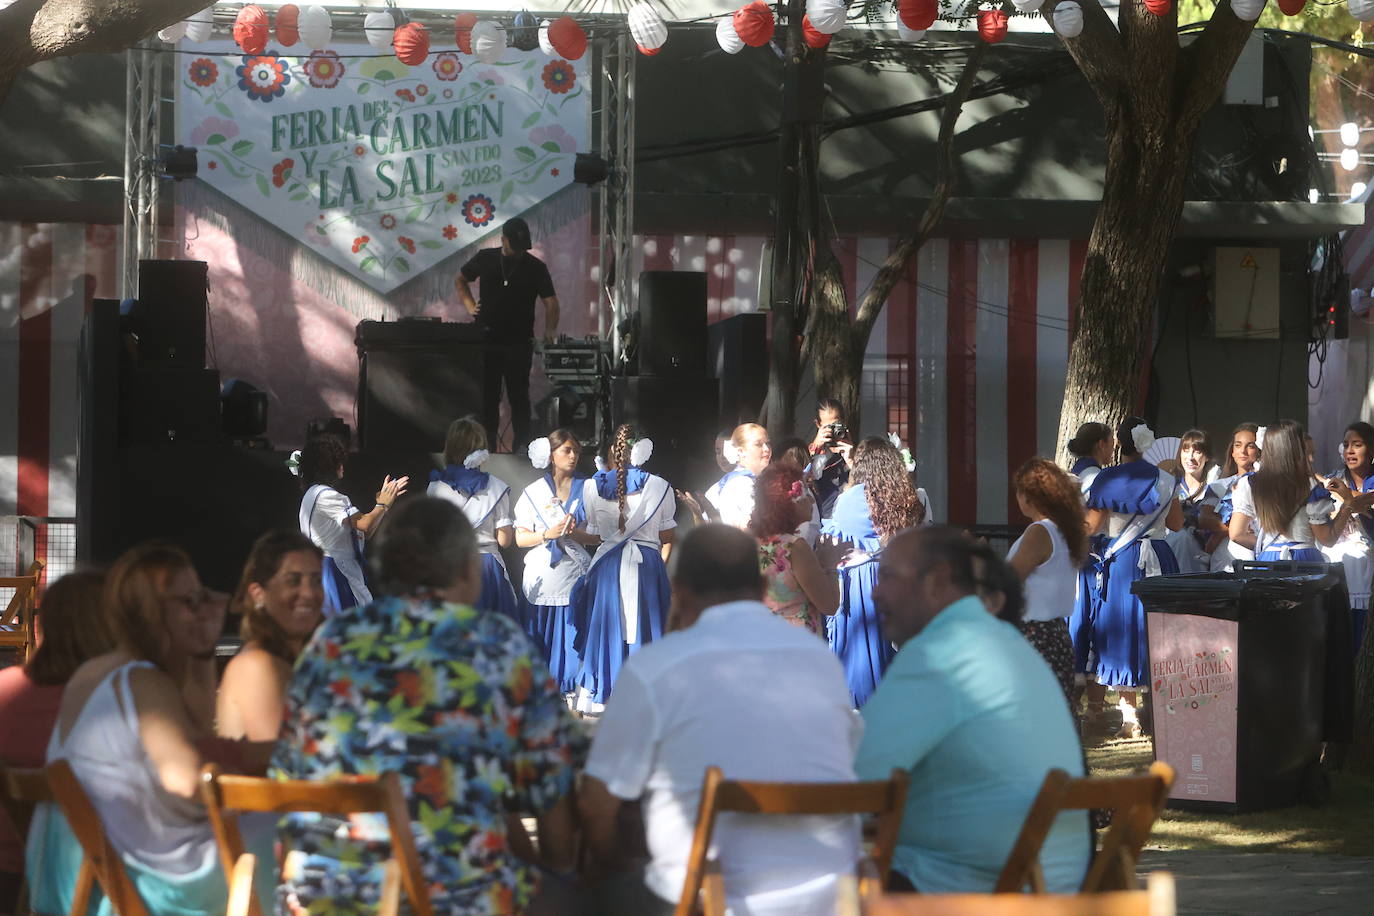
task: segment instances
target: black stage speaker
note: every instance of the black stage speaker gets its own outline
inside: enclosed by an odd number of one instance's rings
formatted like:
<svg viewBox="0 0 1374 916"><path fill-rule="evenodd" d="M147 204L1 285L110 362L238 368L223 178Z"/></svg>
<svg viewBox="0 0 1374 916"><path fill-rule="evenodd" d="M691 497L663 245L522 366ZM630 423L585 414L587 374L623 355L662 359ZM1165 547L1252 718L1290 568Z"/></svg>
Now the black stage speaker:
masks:
<svg viewBox="0 0 1374 916"><path fill-rule="evenodd" d="M146 366L162 366L198 369L205 366L208 263L201 261L166 260L140 260L139 265L139 295L129 314L130 327L139 338L139 364Z"/></svg>
<svg viewBox="0 0 1374 916"><path fill-rule="evenodd" d="M707 376L707 281L705 273L677 271L644 271L640 274L638 368L640 376Z"/></svg>
<svg viewBox="0 0 1374 916"><path fill-rule="evenodd" d="M696 489L709 484L721 475L714 461L714 446L719 388L717 380L701 376L655 377L636 376L617 376L612 381L613 426L629 422L640 432L654 441L654 450L646 470L663 477L677 487Z"/></svg>
<svg viewBox="0 0 1374 916"><path fill-rule="evenodd" d="M125 371L120 384L120 445L174 443L216 444L226 441L221 425L218 371L212 369L194 368L145 368Z"/></svg>
<svg viewBox="0 0 1374 916"><path fill-rule="evenodd" d="M720 404L719 421L722 428L755 421L759 415L767 394L769 357L767 350L767 317L760 312L736 315L711 324L708 329L710 364L720 383Z"/></svg>
<svg viewBox="0 0 1374 916"><path fill-rule="evenodd" d="M356 339L360 360L358 399L358 434L361 449L442 452L448 425L455 419L470 414L481 415L484 361L484 337L477 325L418 321L379 322L365 321L358 325Z"/></svg>
<svg viewBox="0 0 1374 916"><path fill-rule="evenodd" d="M120 401L121 318L119 300L95 299L83 322L78 352L78 423L76 485L76 514L78 559L85 563L95 562L95 558L113 558L120 519L118 458Z"/></svg>

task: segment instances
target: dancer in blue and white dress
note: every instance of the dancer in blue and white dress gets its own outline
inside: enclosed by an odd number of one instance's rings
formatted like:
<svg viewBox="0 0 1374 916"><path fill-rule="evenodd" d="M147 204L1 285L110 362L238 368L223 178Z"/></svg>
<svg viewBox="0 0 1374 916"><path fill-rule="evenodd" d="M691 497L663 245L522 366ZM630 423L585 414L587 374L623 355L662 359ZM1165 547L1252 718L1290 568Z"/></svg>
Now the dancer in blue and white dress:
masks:
<svg viewBox="0 0 1374 916"><path fill-rule="evenodd" d="M1336 531L1336 543L1322 550L1329 561L1342 564L1355 623L1355 647L1357 652L1361 641L1370 604L1371 580L1374 576L1374 513L1370 512L1374 504L1374 426L1358 420L1346 429L1339 449L1344 466L1328 475L1326 486L1340 506L1351 505L1354 515L1344 528Z"/></svg>
<svg viewBox="0 0 1374 916"><path fill-rule="evenodd" d="M772 454L767 430L758 424L746 423L737 427L723 446L723 456L735 466L705 492L704 498L708 506L704 507L711 520L746 530L752 514L754 494L754 477L768 465Z"/></svg>
<svg viewBox="0 0 1374 916"><path fill-rule="evenodd" d="M501 550L514 545L514 535L510 488L505 482L481 469L489 457L485 428L476 417L468 416L453 421L447 431L444 454L446 465L443 470L432 472L427 494L454 503L462 510L475 529L482 566L482 588L476 609L501 612L525 625L520 605L506 570Z"/></svg>
<svg viewBox="0 0 1374 916"><path fill-rule="evenodd" d="M1233 492L1238 481L1254 472L1262 454L1259 442L1259 426L1251 422L1239 423L1232 433L1226 460L1217 479L1209 485L1210 493L1200 509L1199 525L1206 530L1221 533L1224 539L1211 551L1211 572L1229 571L1234 560L1254 560L1253 552L1244 546L1232 541L1229 536L1229 526L1233 511Z"/></svg>
<svg viewBox="0 0 1374 916"><path fill-rule="evenodd" d="M1262 466L1253 474L1238 481L1233 492L1233 512L1229 527L1231 540L1254 551L1256 560L1291 560L1303 562L1327 562L1320 547L1335 545L1338 531L1342 531L1353 516L1354 504L1348 500L1337 512L1331 493L1313 475L1307 452L1303 427L1295 421L1281 420L1266 429L1260 441L1264 456Z"/></svg>
<svg viewBox="0 0 1374 916"><path fill-rule="evenodd" d="M525 489L515 504L516 546L529 549L524 558L523 591L527 606L527 631L541 649L552 674L564 694L574 693L581 659L575 648L576 631L569 605L573 589L591 565L589 547L594 548L600 539L586 532L587 516L583 500L586 478L576 473L581 451L577 438L565 428L531 441L527 451L533 467L547 472Z"/></svg>
<svg viewBox="0 0 1374 916"><path fill-rule="evenodd" d="M676 503L672 486L664 479L643 470L642 466L652 454L653 442L646 438L636 439L631 425L617 427L605 467L584 484L583 502L587 516L587 532L602 538L588 571L574 589L571 602L577 634L576 648L581 658L574 708L583 713L598 714L609 696L625 658L664 633L671 593L665 565L675 533Z"/></svg>
<svg viewBox="0 0 1374 916"><path fill-rule="evenodd" d="M840 494L831 517L824 522L822 534L836 543L850 545L852 549L840 567L841 604L837 613L827 619L827 637L833 652L841 659L855 708L861 707L871 695L895 653L890 642L882 634L882 628L872 598L882 548L893 535L924 520L924 508L912 485L902 455L885 437L867 437L855 447L849 488Z"/></svg>
<svg viewBox="0 0 1374 916"><path fill-rule="evenodd" d="M1154 441L1154 434L1140 417L1128 417L1116 431L1123 463L1100 471L1093 482L1086 499L1088 532L1106 537L1096 542L1095 553L1087 567L1070 622L1077 670L1095 677L1097 683L1088 685L1089 719L1100 715L1107 687L1119 688L1128 705L1135 706L1135 688L1149 684L1148 657L1143 606L1130 587L1141 578L1178 572L1177 562L1164 537L1182 527L1183 515L1177 499L1175 478L1142 459L1142 454Z"/></svg>
<svg viewBox="0 0 1374 916"><path fill-rule="evenodd" d="M1184 518L1184 526L1177 531L1169 533L1165 539L1174 554L1181 573L1209 573L1211 566L1211 552L1216 549L1223 537L1220 531L1202 528L1201 519L1204 506L1215 507L1217 500L1209 485L1217 478L1218 470L1211 460L1212 450L1207 432L1191 428L1183 434L1175 458L1181 476L1178 480L1177 495Z"/></svg>
<svg viewBox="0 0 1374 916"><path fill-rule="evenodd" d="M1069 471L1078 481L1082 492L1085 497L1097 474L1111 463L1116 445L1112 430L1106 424L1098 422L1087 422L1080 425L1075 435L1066 446L1068 450L1075 460Z"/></svg>
<svg viewBox="0 0 1374 916"><path fill-rule="evenodd" d="M367 580L364 553L365 540L375 533L382 518L397 497L405 493L409 478L386 477L370 512L362 513L336 486L343 477L347 448L338 436L322 433L312 438L302 451L294 454L288 465L306 487L299 509L298 521L301 532L323 551L322 578L325 595L323 610L326 617L370 602L372 598Z"/></svg>

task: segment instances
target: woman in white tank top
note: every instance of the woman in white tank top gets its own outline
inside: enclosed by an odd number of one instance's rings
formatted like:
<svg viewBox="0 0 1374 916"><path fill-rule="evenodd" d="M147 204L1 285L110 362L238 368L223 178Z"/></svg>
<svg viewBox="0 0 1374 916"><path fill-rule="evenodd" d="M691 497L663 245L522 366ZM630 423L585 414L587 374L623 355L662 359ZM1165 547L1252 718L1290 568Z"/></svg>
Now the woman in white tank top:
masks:
<svg viewBox="0 0 1374 916"><path fill-rule="evenodd" d="M1080 569L1088 553L1084 509L1076 481L1054 463L1042 458L1031 458L1015 473L1013 481L1020 510L1033 522L1011 548L1007 560L1024 583L1025 609L1020 627L1029 642L1043 655L1058 679L1072 708L1073 704L1074 654L1066 619L1073 610Z"/></svg>

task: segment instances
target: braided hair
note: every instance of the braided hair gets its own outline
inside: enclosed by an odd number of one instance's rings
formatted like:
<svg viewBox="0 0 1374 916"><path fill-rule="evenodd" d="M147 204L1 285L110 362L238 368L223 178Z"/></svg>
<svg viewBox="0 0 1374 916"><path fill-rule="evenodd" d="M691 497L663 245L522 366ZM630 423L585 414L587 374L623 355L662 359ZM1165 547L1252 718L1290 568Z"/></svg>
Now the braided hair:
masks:
<svg viewBox="0 0 1374 916"><path fill-rule="evenodd" d="M609 462L616 474L616 495L619 509L618 530L624 531L626 520L627 478L627 469L630 453L630 441L633 429L629 424L621 424L616 430L608 455Z"/></svg>

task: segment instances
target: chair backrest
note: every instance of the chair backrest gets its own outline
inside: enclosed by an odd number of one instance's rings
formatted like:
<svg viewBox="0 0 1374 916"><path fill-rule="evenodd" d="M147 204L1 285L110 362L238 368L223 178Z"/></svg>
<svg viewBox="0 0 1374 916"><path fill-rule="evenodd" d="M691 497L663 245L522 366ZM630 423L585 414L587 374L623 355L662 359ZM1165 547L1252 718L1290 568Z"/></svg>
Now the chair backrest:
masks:
<svg viewBox="0 0 1374 916"><path fill-rule="evenodd" d="M976 894L928 895L916 894L890 894L864 899L861 906L841 906L837 911L838 916L975 916L1174 916L1176 911L1174 881L1169 872L1154 872L1147 877L1147 890L1070 895ZM855 900L852 893L845 900Z"/></svg>
<svg viewBox="0 0 1374 916"><path fill-rule="evenodd" d="M116 916L148 916L148 912L124 866L122 858L109 842L98 814L68 763L62 759L48 765L45 769L48 784L83 852Z"/></svg>
<svg viewBox="0 0 1374 916"><path fill-rule="evenodd" d="M433 916L408 810L398 774L389 772L379 777L361 777L328 781L291 780L287 781L221 774L214 765L207 765L202 772L202 794L217 840L226 877L231 880L239 859L245 852L237 820L239 812L317 812L333 814L380 813L386 815L393 846L393 856L399 867L401 884L417 916ZM250 912L257 913L255 900L250 907Z"/></svg>
<svg viewBox="0 0 1374 916"><path fill-rule="evenodd" d="M1070 810L1110 810L1113 814L1112 824L1104 836L1081 887L1082 891L1092 893L1134 889L1136 863L1153 826L1165 804L1174 779L1174 770L1167 763L1154 762L1147 773L1126 777L1098 779L1090 778L1075 779L1059 768L1050 771L1028 813L995 887L995 892L1011 893L1020 892L1029 884L1033 892L1043 894L1045 887L1039 859L1041 849L1060 812Z"/></svg>
<svg viewBox="0 0 1374 916"><path fill-rule="evenodd" d="M57 803L43 769L6 768L0 765L0 808L9 819L22 843L27 836L34 809L39 803ZM70 911L71 916L83 916L87 911L95 879L94 871L88 859L83 856L79 870ZM19 912L26 913L26 890L21 892Z"/></svg>
<svg viewBox="0 0 1374 916"><path fill-rule="evenodd" d="M709 915L725 912L724 892L719 869L710 867L707 858L718 814L725 812L762 815L873 815L877 819L871 857L876 865L877 881L885 881L891 863L907 795L908 773L894 768L890 779L868 782L806 783L756 782L725 780L719 767L711 766L706 771L684 886L674 916L690 916L699 906Z"/></svg>
<svg viewBox="0 0 1374 916"><path fill-rule="evenodd" d="M0 577L0 589L13 588L14 593L0 617L0 626L6 629L0 633L0 646L19 648L25 661L32 652L35 641L35 617L38 589L45 563L41 560L34 560L24 575L15 577Z"/></svg>

